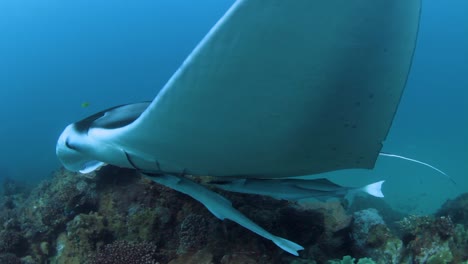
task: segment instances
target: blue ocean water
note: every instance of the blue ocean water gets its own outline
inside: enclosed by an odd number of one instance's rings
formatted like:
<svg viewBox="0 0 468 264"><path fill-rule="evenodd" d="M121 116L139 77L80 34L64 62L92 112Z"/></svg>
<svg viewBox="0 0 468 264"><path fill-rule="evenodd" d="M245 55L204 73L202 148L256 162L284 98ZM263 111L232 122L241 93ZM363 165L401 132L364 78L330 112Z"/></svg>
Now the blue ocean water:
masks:
<svg viewBox="0 0 468 264"><path fill-rule="evenodd" d="M202 2L184 0L138 1L86 1L2 0L0 4L0 120L0 177L10 177L37 183L60 166L55 156L55 141L65 126L90 114L115 105L152 99L197 43L231 4L233 0L206 0ZM385 151L408 156L428 162L447 172L457 182L456 186L432 170L407 162L381 157L373 171L345 171L329 174L339 182L355 186L383 179L387 181L384 187L385 199L397 209L411 212L422 213L434 210L445 200L468 190L468 88L468 18L464 13L468 8L468 3L463 0L442 1L428 0L423 2L423 8L419 39L410 78L392 128L384 147ZM89 103L88 107L82 107L82 103Z"/></svg>
<svg viewBox="0 0 468 264"><path fill-rule="evenodd" d="M2 101L0 108L1 135L0 175L35 181L46 177L60 165L54 153L56 140L66 125L96 112L118 104L152 100L159 90L203 36L225 11L233 1L204 1L203 6L187 0L141 1L134 3L126 1L64 1L6 0L0 2L0 97ZM85 109L81 106L85 102L90 104Z"/></svg>

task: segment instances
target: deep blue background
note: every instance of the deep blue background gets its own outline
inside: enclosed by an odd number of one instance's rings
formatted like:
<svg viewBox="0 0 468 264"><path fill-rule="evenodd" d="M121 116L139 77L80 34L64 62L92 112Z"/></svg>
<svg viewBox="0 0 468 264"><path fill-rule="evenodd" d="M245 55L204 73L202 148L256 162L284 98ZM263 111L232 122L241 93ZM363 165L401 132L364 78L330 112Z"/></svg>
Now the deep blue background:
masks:
<svg viewBox="0 0 468 264"><path fill-rule="evenodd" d="M1 0L0 5L0 149L0 178L6 176L34 181L48 177L59 165L55 155L55 143L64 126L102 109L119 104L152 99L193 48L233 1L221 0L191 1L187 0L129 1ZM458 181L456 188L431 170L401 161L381 158L373 172L356 171L335 173L336 177L344 183L358 185L381 179L388 179L384 189L388 201L397 208L409 211L432 210L447 198L468 190L468 105L468 19L466 15L468 4L466 0L423 0L423 12L417 49L409 82L384 150L424 160L443 169ZM81 107L82 102L90 102L90 107Z"/></svg>

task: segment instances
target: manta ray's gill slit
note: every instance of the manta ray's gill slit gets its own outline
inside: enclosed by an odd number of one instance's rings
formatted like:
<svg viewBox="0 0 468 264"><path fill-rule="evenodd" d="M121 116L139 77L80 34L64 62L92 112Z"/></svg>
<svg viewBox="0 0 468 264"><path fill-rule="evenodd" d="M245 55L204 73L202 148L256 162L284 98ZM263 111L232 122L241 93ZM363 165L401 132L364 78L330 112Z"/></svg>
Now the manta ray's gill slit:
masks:
<svg viewBox="0 0 468 264"><path fill-rule="evenodd" d="M155 162L157 167L158 171L162 171L160 165L159 161L156 160Z"/></svg>
<svg viewBox="0 0 468 264"><path fill-rule="evenodd" d="M138 172L146 176L150 177L154 177L159 176L164 174L165 173L161 171L160 166L158 161L156 161L156 165L158 169L158 172L151 172L145 171L136 166L136 165L131 158L130 154L127 151L123 150L122 150L125 155L126 158L130 165Z"/></svg>

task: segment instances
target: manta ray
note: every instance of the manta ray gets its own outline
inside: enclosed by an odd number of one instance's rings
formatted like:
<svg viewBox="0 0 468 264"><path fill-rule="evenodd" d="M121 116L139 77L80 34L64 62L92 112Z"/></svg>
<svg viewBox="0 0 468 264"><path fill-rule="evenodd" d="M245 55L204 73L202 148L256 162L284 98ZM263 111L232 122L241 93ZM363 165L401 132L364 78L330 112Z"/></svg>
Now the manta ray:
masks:
<svg viewBox="0 0 468 264"><path fill-rule="evenodd" d="M228 190L262 194L283 199L311 196L325 196L343 193L345 189L326 180L294 180L293 177L352 168L372 169L381 150L399 103L409 74L417 36L420 13L420 0L237 0L204 37L152 101L116 106L67 126L59 138L56 149L57 157L68 170L88 173L106 164L135 169L156 182L186 194L204 204L207 209L220 219L229 219L268 239L287 252L296 255L303 247L289 240L273 235L236 210L226 198L209 188L186 177L207 175L226 180L212 182L212 186ZM380 196L380 182L363 189L376 196ZM299 190L301 195L288 195Z"/></svg>

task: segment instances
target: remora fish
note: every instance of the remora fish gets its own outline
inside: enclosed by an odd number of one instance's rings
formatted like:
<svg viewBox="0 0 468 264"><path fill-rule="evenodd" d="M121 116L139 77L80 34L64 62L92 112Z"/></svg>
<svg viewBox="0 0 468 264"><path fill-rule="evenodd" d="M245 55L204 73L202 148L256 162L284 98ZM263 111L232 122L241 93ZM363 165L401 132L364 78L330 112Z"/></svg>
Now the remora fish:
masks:
<svg viewBox="0 0 468 264"><path fill-rule="evenodd" d="M381 181L370 184L363 187L356 188L344 187L334 183L327 179L249 179L237 179L239 180L225 181L213 181L208 184L224 190L241 193L265 195L276 199L291 200L296 200L308 198L314 198L323 199L337 197L345 197L347 194L361 191L376 197L384 197L381 188L384 181Z"/></svg>

